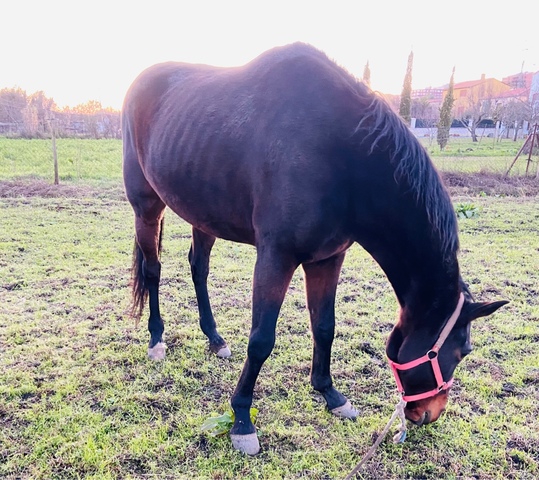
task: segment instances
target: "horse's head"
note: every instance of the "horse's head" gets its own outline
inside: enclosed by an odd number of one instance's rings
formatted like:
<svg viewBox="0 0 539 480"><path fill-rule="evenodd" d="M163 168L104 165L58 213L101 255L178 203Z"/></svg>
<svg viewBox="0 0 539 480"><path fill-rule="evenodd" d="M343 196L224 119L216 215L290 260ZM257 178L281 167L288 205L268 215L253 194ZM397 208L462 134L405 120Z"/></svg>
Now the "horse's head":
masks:
<svg viewBox="0 0 539 480"><path fill-rule="evenodd" d="M474 319L489 315L508 302L504 301L475 303L461 295L458 304L448 320L434 333L423 323L414 327L414 320L409 317L409 312L401 311L401 317L388 339L386 350L390 364L393 370L399 391L407 403L405 410L406 418L418 425L423 425L437 420L445 409L448 399L448 393L453 381L453 372L462 359L471 352L470 326Z"/></svg>

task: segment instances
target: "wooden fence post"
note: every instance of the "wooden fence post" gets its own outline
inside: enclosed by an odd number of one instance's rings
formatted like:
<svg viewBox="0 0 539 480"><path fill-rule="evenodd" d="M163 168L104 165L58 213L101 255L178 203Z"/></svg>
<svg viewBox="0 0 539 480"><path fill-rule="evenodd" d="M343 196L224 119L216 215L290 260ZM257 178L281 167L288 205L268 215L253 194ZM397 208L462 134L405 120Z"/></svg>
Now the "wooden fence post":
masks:
<svg viewBox="0 0 539 480"><path fill-rule="evenodd" d="M59 178L58 163L56 143L56 119L51 116L48 120L49 127L51 131L52 149L53 158L54 172L54 184L59 186Z"/></svg>

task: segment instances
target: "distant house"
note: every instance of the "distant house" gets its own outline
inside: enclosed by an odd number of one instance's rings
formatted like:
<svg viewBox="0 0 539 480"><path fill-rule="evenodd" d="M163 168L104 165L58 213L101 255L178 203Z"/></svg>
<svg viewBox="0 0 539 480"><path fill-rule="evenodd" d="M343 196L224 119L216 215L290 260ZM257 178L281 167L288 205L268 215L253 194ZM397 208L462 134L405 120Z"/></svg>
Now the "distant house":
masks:
<svg viewBox="0 0 539 480"><path fill-rule="evenodd" d="M433 88L432 86L427 88L419 89L411 91L411 96L412 100L426 100L429 104L437 106L441 106L443 101L444 93L444 88L442 87Z"/></svg>
<svg viewBox="0 0 539 480"><path fill-rule="evenodd" d="M455 84L453 89L454 99L453 113L455 117L461 117L474 105L483 100L492 99L497 97L503 93L511 90L511 86L493 78L485 78L485 75L482 75L481 79L457 83ZM444 90L444 98L448 91Z"/></svg>
<svg viewBox="0 0 539 480"><path fill-rule="evenodd" d="M462 122L462 118L472 107L476 105L482 100L500 104L507 104L514 101L520 102L532 106L532 116L537 119L539 115L539 72L532 73L522 72L504 78L500 81L494 78L486 78L483 74L480 79L456 83L453 88L454 102L452 112L454 119L451 129L451 136L470 136L469 131ZM427 103L437 112L447 94L449 86L445 85L437 88L430 87L422 89L413 90L411 96L413 100L418 100L423 104ZM432 136L435 123L428 115L430 111L426 110L422 112L417 110L416 116L412 120L412 128L417 137ZM400 95L381 94L396 112L398 112L400 100ZM483 119L476 128L488 129L496 127L494 121L488 117Z"/></svg>
<svg viewBox="0 0 539 480"><path fill-rule="evenodd" d="M532 77L529 94L528 100L534 110L535 114L539 114L539 72L536 72Z"/></svg>
<svg viewBox="0 0 539 480"><path fill-rule="evenodd" d="M523 88L530 89L535 74L528 72L522 72L506 77L502 78L502 82L508 85L513 89L519 89Z"/></svg>
<svg viewBox="0 0 539 480"><path fill-rule="evenodd" d="M23 124L19 122L0 122L0 135L8 135L19 134L22 132L23 128Z"/></svg>
<svg viewBox="0 0 539 480"><path fill-rule="evenodd" d="M526 72L521 72L504 78L503 77L502 82L510 86L510 89L500 93L494 97L495 101L502 104L506 104L512 101L519 101L527 104L530 100L530 91L533 81L534 73Z"/></svg>
<svg viewBox="0 0 539 480"><path fill-rule="evenodd" d="M524 103L528 103L529 93L530 92L529 88L524 87L522 88L513 88L505 91L493 97L493 99L498 103L504 104L510 101L520 101Z"/></svg>

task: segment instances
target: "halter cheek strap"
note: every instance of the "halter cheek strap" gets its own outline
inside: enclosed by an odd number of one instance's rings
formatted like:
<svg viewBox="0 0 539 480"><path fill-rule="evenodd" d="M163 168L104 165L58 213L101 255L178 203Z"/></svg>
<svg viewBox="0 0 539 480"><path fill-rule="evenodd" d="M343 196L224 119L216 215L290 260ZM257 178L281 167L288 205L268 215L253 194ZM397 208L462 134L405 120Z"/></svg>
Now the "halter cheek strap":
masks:
<svg viewBox="0 0 539 480"><path fill-rule="evenodd" d="M388 359L394 375L398 390L404 401L409 402L415 401L431 397L442 391L449 389L453 383L453 377L447 381L444 381L441 371L438 359L438 353L454 326L461 312L464 301L464 296L461 292L456 309L446 323L435 344L425 355L415 360L403 364L399 364ZM430 363L437 384L436 388L426 392L414 395L405 395L405 391L399 376L399 371L408 370L423 364L424 363Z"/></svg>

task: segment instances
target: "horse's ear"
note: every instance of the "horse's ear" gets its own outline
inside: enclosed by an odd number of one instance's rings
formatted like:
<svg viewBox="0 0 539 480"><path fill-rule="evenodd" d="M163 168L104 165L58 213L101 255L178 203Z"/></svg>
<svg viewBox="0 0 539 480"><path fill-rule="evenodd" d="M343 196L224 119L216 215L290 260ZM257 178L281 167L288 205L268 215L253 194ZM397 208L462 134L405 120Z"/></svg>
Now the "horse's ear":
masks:
<svg viewBox="0 0 539 480"><path fill-rule="evenodd" d="M483 317L490 315L496 311L504 305L510 302L502 299L502 301L489 302L485 302L471 303L468 307L466 312L470 321L478 318Z"/></svg>

